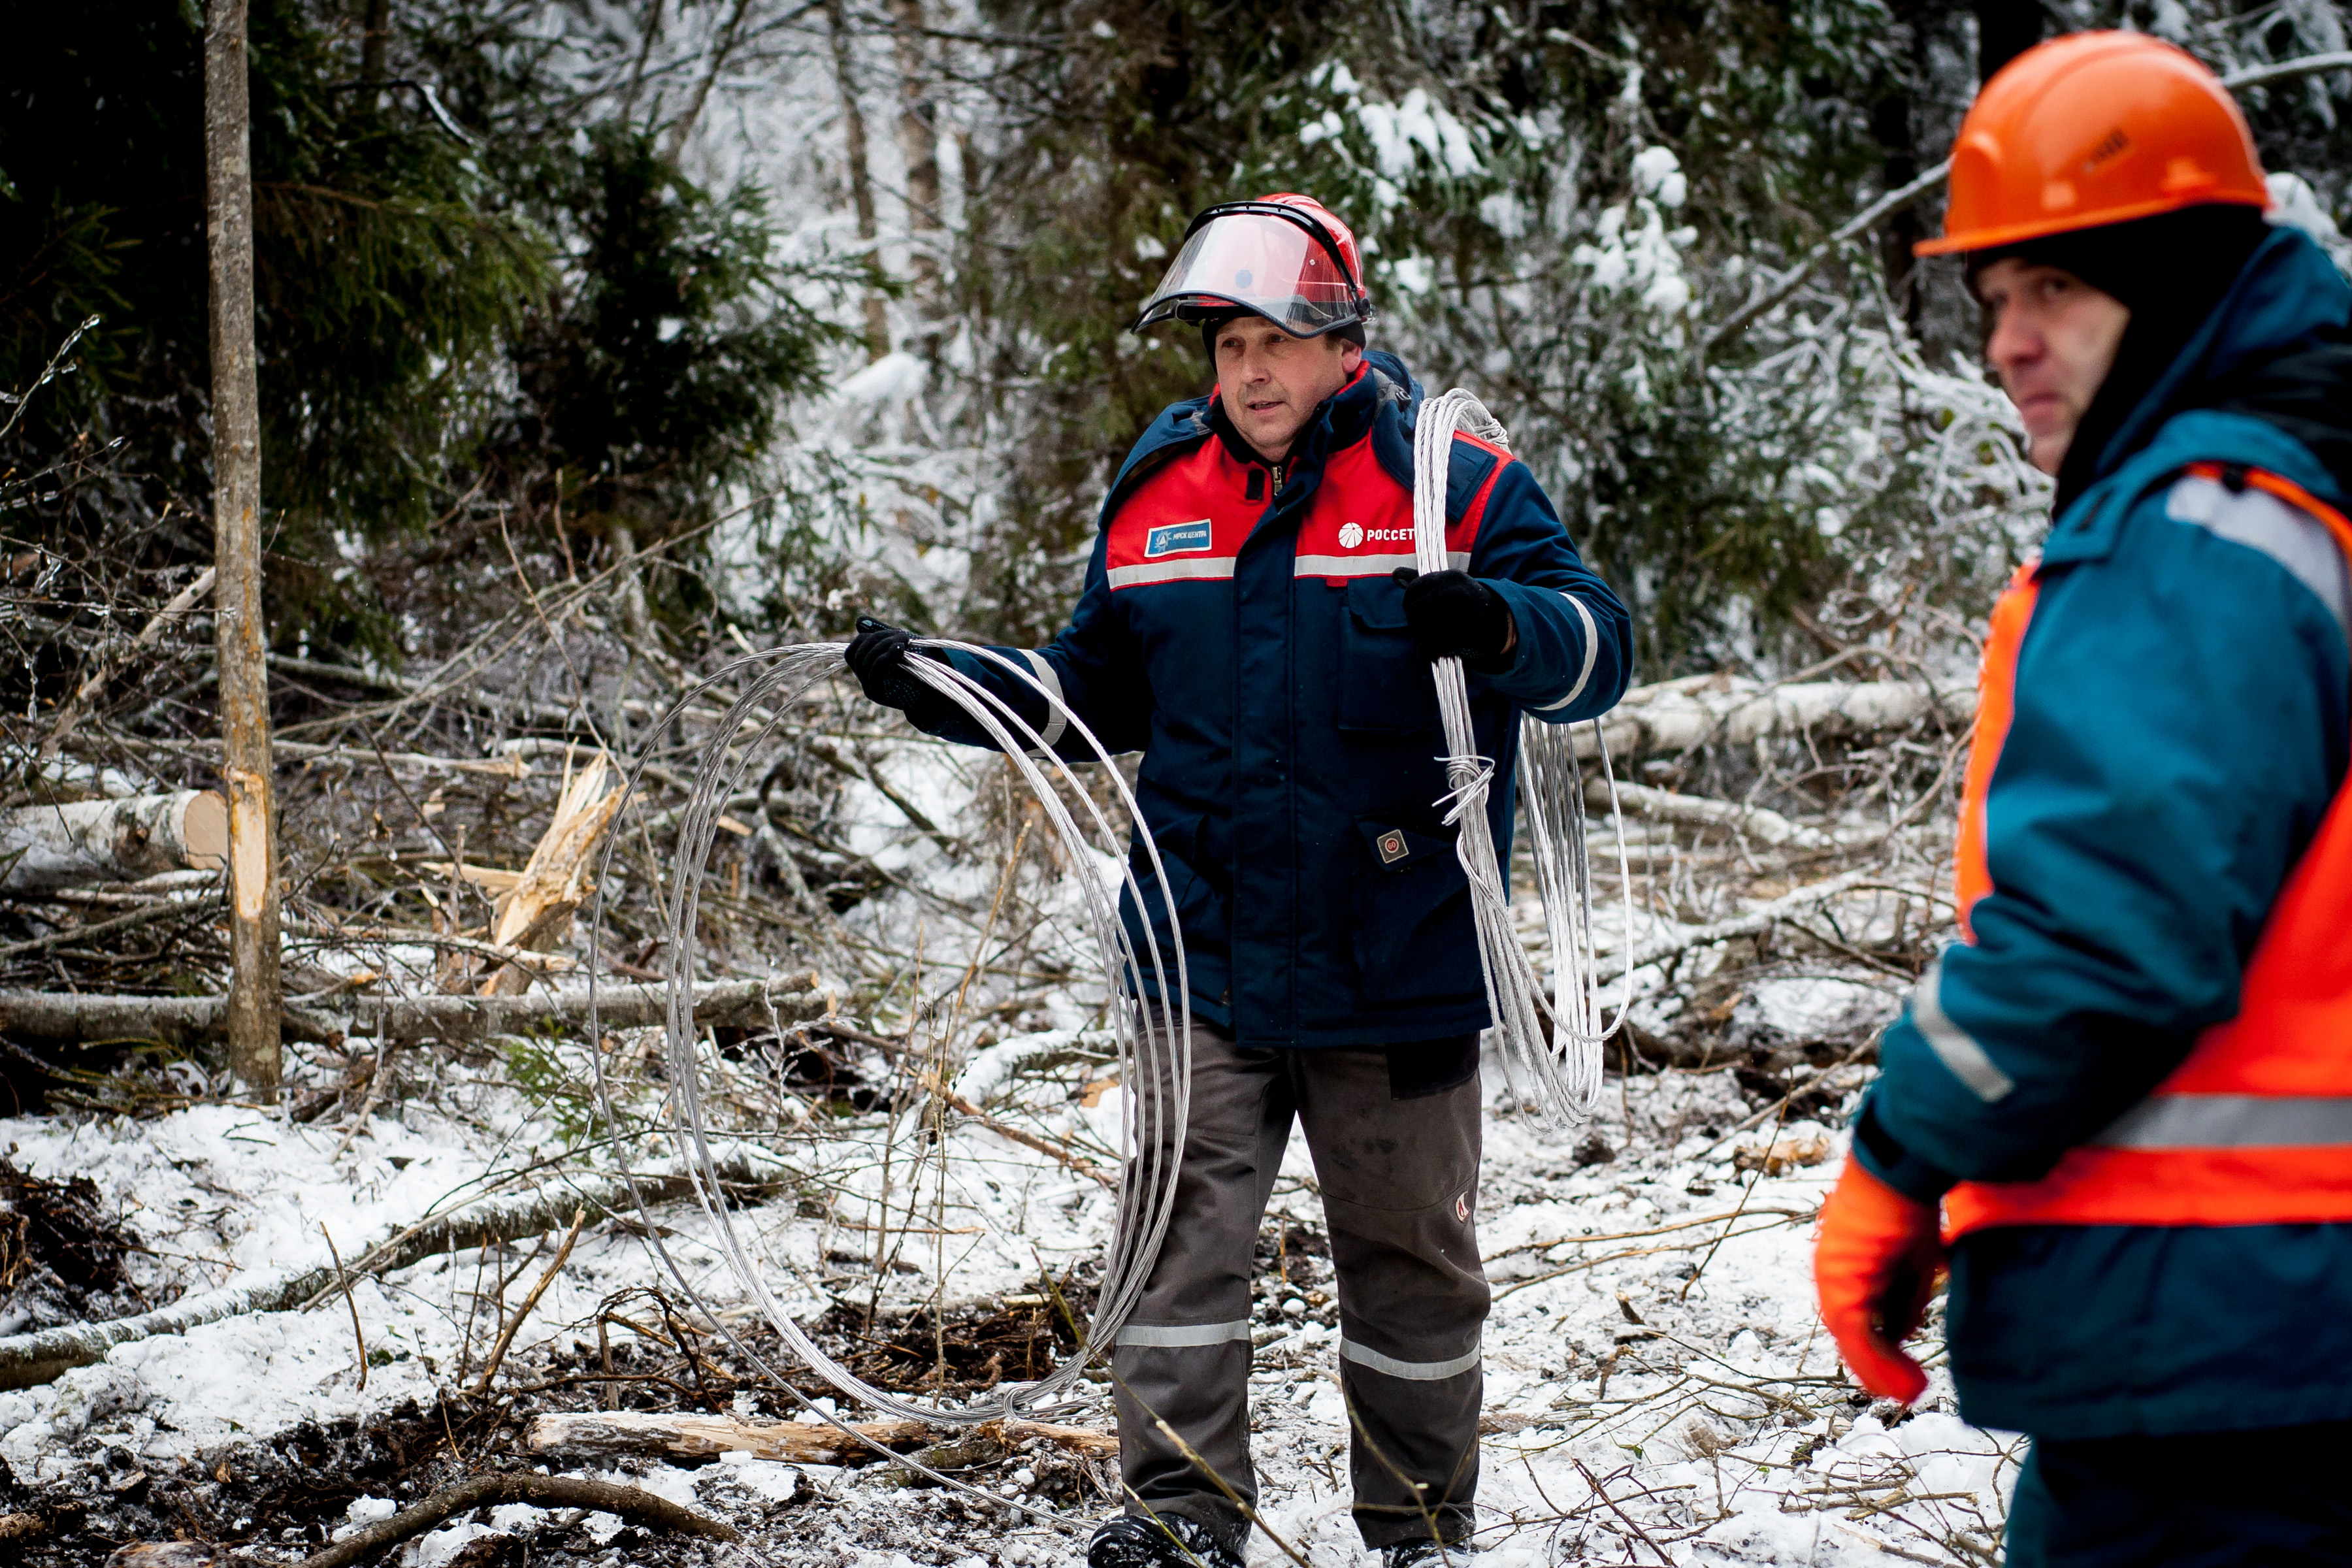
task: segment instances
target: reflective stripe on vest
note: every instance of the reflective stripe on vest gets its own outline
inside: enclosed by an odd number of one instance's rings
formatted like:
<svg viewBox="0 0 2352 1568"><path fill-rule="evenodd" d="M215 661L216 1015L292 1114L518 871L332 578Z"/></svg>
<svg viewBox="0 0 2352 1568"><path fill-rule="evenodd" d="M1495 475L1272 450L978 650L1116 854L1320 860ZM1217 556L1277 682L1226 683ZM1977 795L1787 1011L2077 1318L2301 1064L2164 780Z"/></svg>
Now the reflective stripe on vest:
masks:
<svg viewBox="0 0 2352 1568"><path fill-rule="evenodd" d="M2143 1100L2064 1157L2041 1181L2011 1184L1964 1183L1945 1196L1947 1237L2000 1225L2197 1226L2352 1222L2352 944L2342 934L2352 928L2352 776L2347 776L2276 901L2243 974L2238 1016L2200 1034L2186 1060ZM1964 785L1955 888L1965 940L1973 942L1967 911L1993 888L1986 850L1986 797L2012 711L2018 658L2036 599L2032 567L2021 570L1995 610L1984 656L1979 717ZM2271 555L2340 614L2302 540L2248 527L2200 497L2167 515ZM2200 463L2180 482L2261 491L2319 522L2345 557L2352 560L2352 520L2278 475Z"/></svg>

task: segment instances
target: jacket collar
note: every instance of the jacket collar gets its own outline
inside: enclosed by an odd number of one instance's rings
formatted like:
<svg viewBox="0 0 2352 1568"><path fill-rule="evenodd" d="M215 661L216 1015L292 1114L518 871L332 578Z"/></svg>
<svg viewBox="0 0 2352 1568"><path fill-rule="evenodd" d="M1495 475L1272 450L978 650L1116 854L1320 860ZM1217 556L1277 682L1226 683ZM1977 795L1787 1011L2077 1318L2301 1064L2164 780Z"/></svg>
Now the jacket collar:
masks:
<svg viewBox="0 0 2352 1568"><path fill-rule="evenodd" d="M1385 351L1370 351L1355 380L1322 405L1292 448L1291 469L1318 468L1330 454L1370 436L1382 468L1409 489L1412 482L1411 427L1423 391L1398 358ZM1236 461L1264 463L1223 419L1220 399L1213 388L1207 395L1170 405L1152 421L1121 464L1106 496L1099 523L1106 527L1135 483L1162 460L1213 437L1223 439Z"/></svg>
<svg viewBox="0 0 2352 1568"><path fill-rule="evenodd" d="M1351 382L1322 403L1294 441L1284 463L1287 468L1320 468L1329 455L1365 438L1372 430L1384 405L1402 400L1400 385L1411 382L1401 363L1386 353L1367 353ZM1220 397L1213 390L1207 398L1207 423L1236 462L1265 465L1267 460L1244 439L1232 422Z"/></svg>

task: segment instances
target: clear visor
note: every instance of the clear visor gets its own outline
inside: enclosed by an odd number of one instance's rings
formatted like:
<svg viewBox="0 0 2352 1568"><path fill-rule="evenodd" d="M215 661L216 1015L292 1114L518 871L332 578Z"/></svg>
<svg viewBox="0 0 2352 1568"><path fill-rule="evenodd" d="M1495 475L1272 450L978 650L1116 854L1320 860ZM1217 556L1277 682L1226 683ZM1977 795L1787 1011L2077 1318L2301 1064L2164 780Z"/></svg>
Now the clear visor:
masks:
<svg viewBox="0 0 2352 1568"><path fill-rule="evenodd" d="M1191 317L1234 308L1255 311L1296 336L1311 337L1362 318L1357 296L1330 251L1309 231L1286 220L1257 213L1234 213L1217 216L1189 236L1137 321L1134 330L1179 316Z"/></svg>

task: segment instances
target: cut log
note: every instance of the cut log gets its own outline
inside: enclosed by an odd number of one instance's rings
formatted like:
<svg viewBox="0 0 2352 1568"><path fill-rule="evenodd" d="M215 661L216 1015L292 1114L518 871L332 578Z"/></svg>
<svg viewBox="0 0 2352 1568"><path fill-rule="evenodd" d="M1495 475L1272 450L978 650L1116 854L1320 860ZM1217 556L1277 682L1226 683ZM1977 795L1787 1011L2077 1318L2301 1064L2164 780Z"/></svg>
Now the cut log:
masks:
<svg viewBox="0 0 2352 1568"><path fill-rule="evenodd" d="M534 1453L582 1457L706 1458L728 1452L748 1452L760 1458L802 1464L845 1465L876 1458L873 1450L829 1425L797 1422L747 1422L730 1416L614 1412L543 1414L531 1421L525 1444ZM984 1424L960 1435L963 1439L985 1436L1002 1451L1034 1438L1092 1457L1116 1457L1117 1436L1091 1429L1007 1418ZM929 1447L940 1430L922 1422L894 1420L852 1424L856 1433L893 1452Z"/></svg>
<svg viewBox="0 0 2352 1568"><path fill-rule="evenodd" d="M190 868L218 869L225 862L228 842L227 809L223 796L213 791L182 791L167 794L16 808L0 815L0 889L25 892L85 885L95 881L129 881L163 872Z"/></svg>
<svg viewBox="0 0 2352 1568"><path fill-rule="evenodd" d="M0 1391L47 1383L71 1368L96 1363L115 1345L177 1333L229 1317L307 1308L341 1289L342 1278L331 1264L308 1269L268 1271L235 1286L184 1299L171 1307L126 1319L73 1324L0 1339ZM628 1182L611 1176L550 1178L544 1191L484 1201L422 1222L372 1247L348 1267L350 1277L383 1275L463 1247L535 1236L562 1226L583 1209L591 1220L636 1214ZM651 1173L636 1176L636 1192L649 1205L674 1201L689 1195L692 1185L679 1173ZM735 1163L720 1166L720 1180L737 1185L764 1187L773 1176Z"/></svg>
<svg viewBox="0 0 2352 1568"><path fill-rule="evenodd" d="M1601 722L1612 757L1623 760L1685 751L1700 744L1750 745L1761 738L1809 731L1823 736L1854 736L1902 730L1927 720L1957 726L1973 721L1978 695L1972 684L1934 689L1923 682L1890 681L1798 683L1771 688L1720 674L1633 688ZM1590 726L1579 725L1574 737L1578 756L1594 756L1598 750Z"/></svg>
<svg viewBox="0 0 2352 1568"><path fill-rule="evenodd" d="M528 995L479 997L450 995L338 998L341 1024L290 1006L286 1010L285 1031L292 1038L332 1043L339 1036L387 1037L403 1042L435 1040L461 1043L517 1032L551 1019L578 1026L586 1022L589 993L583 986ZM186 1044L221 1034L226 999L0 992L0 1035L22 1041L83 1043L142 1040ZM787 1024L823 1016L828 998L802 981L777 984L753 980L709 984L696 989L696 1021L712 1026L757 1028L773 1019ZM638 1027L661 1023L667 1015L667 991L660 987L627 984L597 988L599 1020L604 1027Z"/></svg>

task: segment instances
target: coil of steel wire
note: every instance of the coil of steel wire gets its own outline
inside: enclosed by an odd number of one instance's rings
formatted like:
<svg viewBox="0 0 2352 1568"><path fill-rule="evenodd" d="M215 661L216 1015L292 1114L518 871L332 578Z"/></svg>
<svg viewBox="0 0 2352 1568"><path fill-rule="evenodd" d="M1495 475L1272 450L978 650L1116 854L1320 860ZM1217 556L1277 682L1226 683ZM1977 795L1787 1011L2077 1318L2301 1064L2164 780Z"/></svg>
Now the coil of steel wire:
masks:
<svg viewBox="0 0 2352 1568"><path fill-rule="evenodd" d="M1602 1087L1601 1045L1622 1026L1633 994L1630 968L1615 1018L1602 1027L1582 778L1570 725L1516 719L1519 734L1518 792L1549 934L1553 980L1549 997L1514 928L1508 889L1485 807L1496 764L1477 752L1462 660L1435 660L1433 670L1446 741L1447 821L1457 826L1456 852L1469 883L1493 1028L1507 1061L1539 1110L1557 1122L1574 1122L1590 1115ZM1445 494L1454 435L1463 429L1508 451L1508 434L1475 395L1457 388L1423 404L1415 426L1414 540L1417 570L1425 574L1446 570ZM1607 780L1616 833L1624 940L1630 947L1633 930L1632 884L1622 824L1600 722L1592 721L1601 776Z"/></svg>
<svg viewBox="0 0 2352 1568"><path fill-rule="evenodd" d="M1189 1102L1191 1018L1181 937L1163 953L1146 922L1139 952L1119 917L1115 889L1088 869L1098 856L1119 867L1127 892L1141 900L1127 844L1063 756L1008 703L941 660L911 657L908 668L987 732L1029 788L1074 864L1113 1023L1124 1106L1118 1200L1091 1321L1079 1349L1045 1375L961 1404L912 1400L863 1380L821 1347L772 1292L756 1250L723 1191L702 1084L704 1063L692 1016L700 898L723 804L735 791L754 755L813 690L844 670L843 645L808 643L739 658L671 708L664 726L703 693L741 679L746 682L708 740L679 826L673 880L663 897L669 1007L664 1028L670 1138L735 1282L794 1356L845 1394L873 1409L911 1420L954 1426L977 1424L1046 1406L1079 1378L1094 1352L1109 1346L1139 1296L1169 1222ZM923 640L915 647L960 651L1001 668L1041 698L1060 751L1099 762L1134 826L1134 848L1164 881L1159 853L1111 757L1082 720L1025 668L988 649L953 641ZM670 1276L705 1314L725 1327L656 1228L647 1229ZM601 1049L594 1051L600 1102L617 1127L613 1089ZM735 1348L780 1386L790 1383L730 1329ZM598 900L608 879L617 833L607 846ZM598 919L592 916L590 969L593 977ZM640 761L625 786L635 791L645 764ZM591 1038L601 1038L591 1005Z"/></svg>

